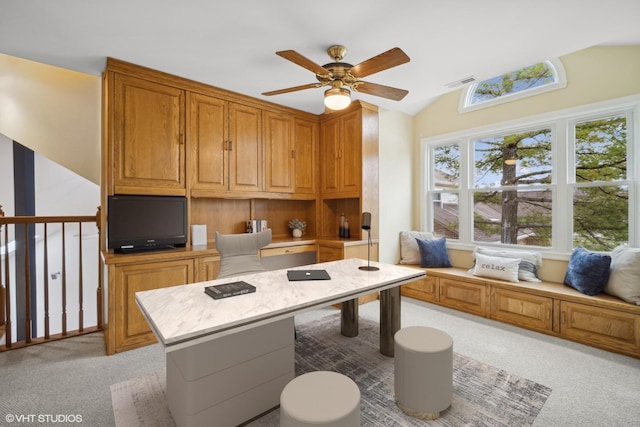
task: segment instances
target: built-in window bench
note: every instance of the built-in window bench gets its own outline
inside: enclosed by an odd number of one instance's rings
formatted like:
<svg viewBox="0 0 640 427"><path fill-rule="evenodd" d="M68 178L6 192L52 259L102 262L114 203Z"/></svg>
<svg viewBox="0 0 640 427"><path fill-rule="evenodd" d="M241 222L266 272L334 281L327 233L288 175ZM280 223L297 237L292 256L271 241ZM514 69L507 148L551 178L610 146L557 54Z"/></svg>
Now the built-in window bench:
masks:
<svg viewBox="0 0 640 427"><path fill-rule="evenodd" d="M402 295L525 328L640 359L640 307L604 293L596 296L587 296L561 283L544 281L540 283L522 281L515 283L475 276L469 273L467 268L425 268L427 278L402 286Z"/></svg>

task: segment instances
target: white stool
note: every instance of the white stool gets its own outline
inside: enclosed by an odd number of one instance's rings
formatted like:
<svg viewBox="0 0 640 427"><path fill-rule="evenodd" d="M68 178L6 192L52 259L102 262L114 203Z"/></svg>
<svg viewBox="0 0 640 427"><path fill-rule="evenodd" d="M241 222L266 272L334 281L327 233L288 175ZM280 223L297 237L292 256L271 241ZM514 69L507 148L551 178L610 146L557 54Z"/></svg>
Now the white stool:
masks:
<svg viewBox="0 0 640 427"><path fill-rule="evenodd" d="M280 427L317 426L348 427L360 427L360 391L356 383L346 376L335 372L325 371L316 371L298 376L288 383L283 390L280 397Z"/></svg>
<svg viewBox="0 0 640 427"><path fill-rule="evenodd" d="M443 331L429 327L415 326L401 329L394 336L395 363L394 367L395 381L395 399L398 406L401 410L411 416L422 419L429 420L438 418L441 412L451 405L453 389L453 339Z"/></svg>

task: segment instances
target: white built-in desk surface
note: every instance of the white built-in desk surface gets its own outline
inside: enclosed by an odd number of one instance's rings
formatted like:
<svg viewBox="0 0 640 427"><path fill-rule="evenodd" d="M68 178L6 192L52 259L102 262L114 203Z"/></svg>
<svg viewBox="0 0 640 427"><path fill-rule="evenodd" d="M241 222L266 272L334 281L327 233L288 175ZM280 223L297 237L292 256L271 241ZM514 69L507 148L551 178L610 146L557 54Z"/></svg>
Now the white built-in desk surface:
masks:
<svg viewBox="0 0 640 427"><path fill-rule="evenodd" d="M289 282L285 270L269 271L230 278L146 291L136 293L136 302L167 352L199 342L288 317L307 310L353 299L359 296L399 286L419 279L425 275L424 270L383 263L371 262L372 266L380 267L380 271L363 271L357 267L367 265L367 260L349 259L300 267L294 269L324 269L330 274L332 280ZM205 294L204 287L241 280L255 286L257 290L253 293L216 300Z"/></svg>

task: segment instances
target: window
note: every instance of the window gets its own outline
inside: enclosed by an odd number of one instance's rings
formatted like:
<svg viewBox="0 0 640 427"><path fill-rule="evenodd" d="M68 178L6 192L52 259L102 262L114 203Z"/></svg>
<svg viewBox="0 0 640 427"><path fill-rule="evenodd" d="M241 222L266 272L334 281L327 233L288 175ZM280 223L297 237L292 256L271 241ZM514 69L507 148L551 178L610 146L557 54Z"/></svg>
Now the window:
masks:
<svg viewBox="0 0 640 427"><path fill-rule="evenodd" d="M507 127L496 126L425 140L425 190L424 229L462 244L487 244L530 246L566 253L579 246L598 251L609 251L623 243L638 244L640 214L637 207L638 177L637 167L634 163L634 119L638 114L640 97L635 96L621 105L622 101L604 103L600 105L568 110L555 114L552 119L528 119Z"/></svg>
<svg viewBox="0 0 640 427"><path fill-rule="evenodd" d="M462 93L459 110L461 113L491 106L566 87L566 75L561 62L556 59L535 64L488 79L469 86Z"/></svg>

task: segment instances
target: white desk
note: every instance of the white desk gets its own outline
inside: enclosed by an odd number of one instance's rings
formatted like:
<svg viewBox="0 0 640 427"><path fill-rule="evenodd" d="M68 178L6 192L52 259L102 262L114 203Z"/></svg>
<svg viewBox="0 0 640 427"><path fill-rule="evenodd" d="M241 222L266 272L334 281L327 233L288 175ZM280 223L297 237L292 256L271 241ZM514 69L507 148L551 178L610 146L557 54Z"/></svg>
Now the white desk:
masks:
<svg viewBox="0 0 640 427"><path fill-rule="evenodd" d="M257 292L215 301L204 293L204 288L211 285L232 282L235 278L229 278L136 293L136 302L167 353L167 397L171 411L178 426L220 425L238 425L278 405L281 390L294 376L294 333L293 316L307 310L351 300L381 290L381 352L393 356L393 335L400 327L400 299L399 286L425 277L424 271L390 264L373 263L380 271L365 271L358 269L367 262L359 259L349 259L301 267L297 269L325 269L332 280L318 281L288 282L285 269L241 276L239 279L256 286Z"/></svg>

